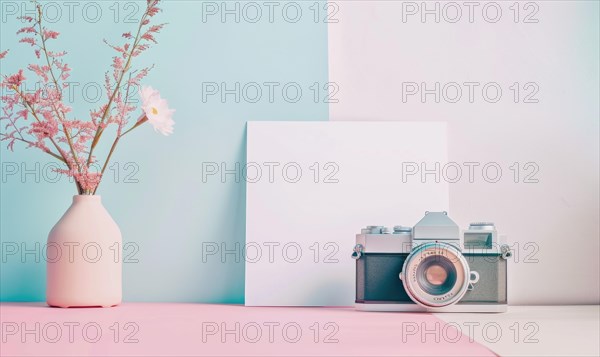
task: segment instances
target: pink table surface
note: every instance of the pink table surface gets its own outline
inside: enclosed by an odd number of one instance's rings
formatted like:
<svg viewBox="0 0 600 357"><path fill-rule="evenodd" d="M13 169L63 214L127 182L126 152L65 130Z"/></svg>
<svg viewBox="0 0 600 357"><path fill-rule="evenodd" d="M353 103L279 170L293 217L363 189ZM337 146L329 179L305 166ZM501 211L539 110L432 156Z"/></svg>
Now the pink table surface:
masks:
<svg viewBox="0 0 600 357"><path fill-rule="evenodd" d="M464 335L455 328L430 314L357 312L351 308L268 307L247 307L234 305L144 303L127 303L109 309L93 308L61 309L48 307L40 303L2 303L0 307L2 341L0 355L5 356L164 356L168 355L189 356L195 355L214 356L388 356L396 355L425 356L496 356L493 352Z"/></svg>

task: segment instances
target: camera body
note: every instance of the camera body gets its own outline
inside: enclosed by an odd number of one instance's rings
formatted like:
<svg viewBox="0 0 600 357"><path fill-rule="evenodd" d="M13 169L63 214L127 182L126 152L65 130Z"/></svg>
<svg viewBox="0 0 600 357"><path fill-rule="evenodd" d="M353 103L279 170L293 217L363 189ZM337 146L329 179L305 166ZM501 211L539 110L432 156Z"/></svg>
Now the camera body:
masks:
<svg viewBox="0 0 600 357"><path fill-rule="evenodd" d="M499 236L493 223L473 223L462 234L457 224L449 218L446 212L426 212L424 217L413 227L395 226L393 230L380 226L369 226L356 235L356 243L352 255L356 262L356 309L368 311L486 312L505 312L507 307L507 260L511 255L509 247L504 244L504 237Z"/></svg>

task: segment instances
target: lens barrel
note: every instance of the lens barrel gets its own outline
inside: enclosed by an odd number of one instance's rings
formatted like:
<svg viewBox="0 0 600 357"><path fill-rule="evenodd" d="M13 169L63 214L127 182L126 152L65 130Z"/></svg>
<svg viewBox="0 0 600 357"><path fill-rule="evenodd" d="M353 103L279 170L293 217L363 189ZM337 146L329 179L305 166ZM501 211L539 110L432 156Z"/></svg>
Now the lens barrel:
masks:
<svg viewBox="0 0 600 357"><path fill-rule="evenodd" d="M469 285L470 270L467 262L460 250L450 244L441 242L430 242L419 245L411 252L405 261L400 275L406 292L415 303L428 308L444 307L457 303L465 294Z"/></svg>

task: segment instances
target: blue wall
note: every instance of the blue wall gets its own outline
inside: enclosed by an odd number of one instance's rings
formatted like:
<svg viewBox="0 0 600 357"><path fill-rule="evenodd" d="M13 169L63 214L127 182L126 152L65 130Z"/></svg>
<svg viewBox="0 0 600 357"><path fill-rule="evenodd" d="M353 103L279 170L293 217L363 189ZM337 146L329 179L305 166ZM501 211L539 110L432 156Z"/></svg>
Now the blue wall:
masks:
<svg viewBox="0 0 600 357"><path fill-rule="evenodd" d="M281 14L286 2L280 2L270 22L267 8L262 8L262 16L255 24L256 11L241 1L239 22L230 14L223 21L218 14L210 15L222 2L167 1L157 21L170 23L158 37L159 43L136 62L140 66L155 63L156 67L143 83L159 90L175 110L175 135L163 138L148 126L136 130L124 140L113 159L117 165L105 179L99 191L105 206L120 226L130 254L136 245L140 250L133 256L140 262L124 264L124 299L130 301L158 301L242 303L244 294L244 260L237 262L230 254L224 263L215 255L202 262L203 242L225 243L232 250L236 242L243 246L245 239L245 189L243 180L236 182L234 175L228 175L224 184L217 176L210 176L207 183L202 183L202 162L226 163L228 169L245 162L245 123L251 120L328 120L328 110L322 91L316 101L310 88L316 82L322 87L327 81L327 24L322 21L324 2L320 2L320 20L315 22L314 2L300 2L303 15L294 23L295 7L287 6L287 18ZM50 230L68 207L75 189L65 178L53 183L53 174L42 169L53 160L40 152L17 145L15 153L7 152L4 142L0 151L2 166L0 227L3 258L0 275L0 301L43 301L45 297L45 263L40 255L8 255L6 248L14 243L29 249L35 249L35 243L43 245ZM83 95L83 85L91 82L102 83L103 74L109 67L113 52L101 43L102 37L115 42L123 32L134 31L135 23L124 23L130 13L138 19L144 2L138 11L127 2L102 2L102 15L97 23L95 9L89 6L84 18L83 1L69 18L68 8L62 7L62 18L49 27L61 32L61 38L50 45L70 51L67 59L73 69L71 80L80 84L73 97L74 114L82 118L101 103L92 103L95 85L87 84L88 96ZM30 47L17 43L16 31L21 25L13 14L14 6L32 8L28 1L2 2L0 50L11 49L8 57L0 62L2 74L10 74L32 62L34 57ZM233 94L227 95L224 102L218 95L202 98L202 82L225 83L231 89L239 81L242 95L238 104ZM287 83L296 83L302 90L302 97L295 103L288 102L294 95L293 88L284 96L280 90ZM7 175L16 165L34 169L37 162L41 165L37 174ZM251 104L256 92L249 86L244 97L243 86L256 81L264 91L261 99ZM264 82L278 82L272 102ZM105 142L98 155L106 154L107 149ZM234 9L236 2L226 2L229 8ZM58 13L56 8L51 8L53 17Z"/></svg>

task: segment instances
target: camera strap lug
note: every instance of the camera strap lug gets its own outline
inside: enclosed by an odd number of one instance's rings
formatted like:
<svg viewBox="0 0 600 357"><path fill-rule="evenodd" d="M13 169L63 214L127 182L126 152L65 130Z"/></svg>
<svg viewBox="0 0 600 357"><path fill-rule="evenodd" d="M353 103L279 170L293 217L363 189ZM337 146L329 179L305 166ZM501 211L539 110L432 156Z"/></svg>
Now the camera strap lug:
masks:
<svg viewBox="0 0 600 357"><path fill-rule="evenodd" d="M351 256L352 258L353 259L358 260L362 256L363 250L363 246L360 244L356 244L354 248L353 247L353 252Z"/></svg>
<svg viewBox="0 0 600 357"><path fill-rule="evenodd" d="M500 250L501 248L501 257L506 260L512 256L512 253L510 248L508 245L504 244L505 245L501 245Z"/></svg>

